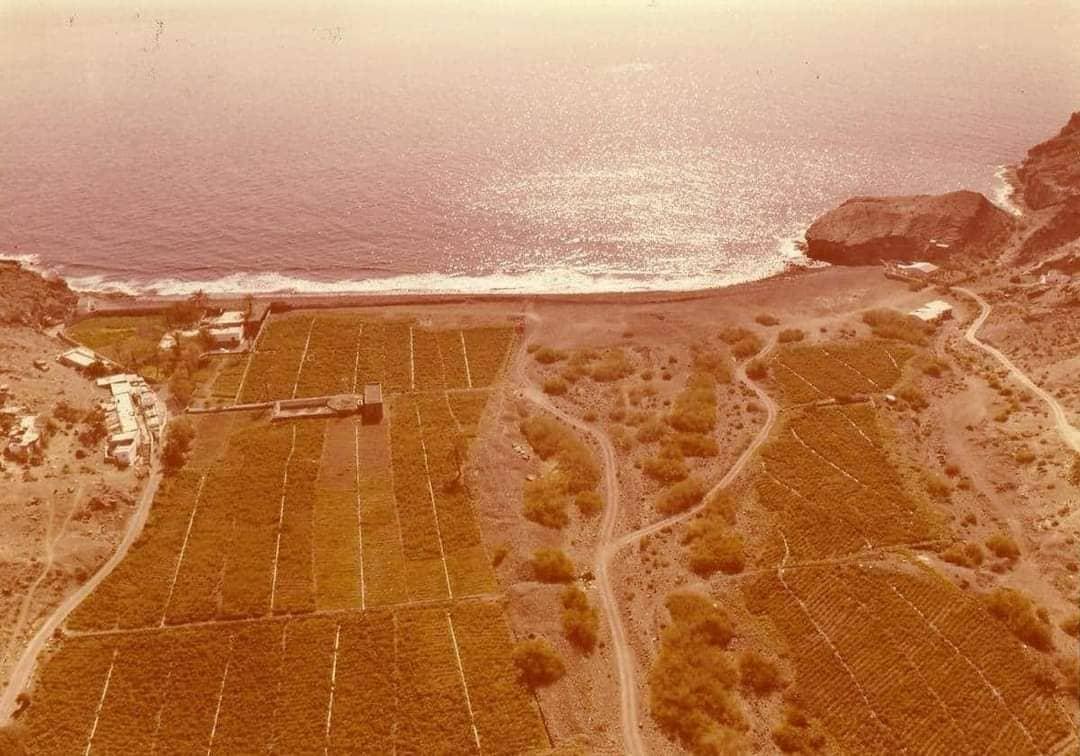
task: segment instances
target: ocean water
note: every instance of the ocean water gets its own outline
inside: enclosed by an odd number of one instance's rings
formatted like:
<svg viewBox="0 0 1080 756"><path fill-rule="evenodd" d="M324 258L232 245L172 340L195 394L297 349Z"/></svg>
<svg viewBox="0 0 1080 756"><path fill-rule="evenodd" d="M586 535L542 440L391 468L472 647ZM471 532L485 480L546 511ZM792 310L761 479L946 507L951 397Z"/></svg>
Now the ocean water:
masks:
<svg viewBox="0 0 1080 756"><path fill-rule="evenodd" d="M572 292L703 288L759 278L805 262L795 242L812 218L850 196L977 189L1007 206L1001 168L1059 129L1080 99L1080 3L953 2L934 8L901 2L808 4L781 2L559 1L370 2L347 8L309 2L304 11L164 1L106 9L51 0L0 2L0 252L66 275L79 287L140 292L279 290L322 292Z"/></svg>

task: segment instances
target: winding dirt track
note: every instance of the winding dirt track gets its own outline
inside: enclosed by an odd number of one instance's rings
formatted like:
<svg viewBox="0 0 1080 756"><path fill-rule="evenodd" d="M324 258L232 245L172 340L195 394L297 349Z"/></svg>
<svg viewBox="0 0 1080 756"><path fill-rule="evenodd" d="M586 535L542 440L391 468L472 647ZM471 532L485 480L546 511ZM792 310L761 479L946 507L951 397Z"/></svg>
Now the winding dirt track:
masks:
<svg viewBox="0 0 1080 756"><path fill-rule="evenodd" d="M112 571L126 555L144 527L157 489L163 477L156 458L135 510L132 513L122 539L111 556L98 571L55 609L30 641L12 670L6 687L0 695L0 726L8 724L15 709L17 696L26 689L34 672L38 656L57 628L65 621L67 617Z"/></svg>
<svg viewBox="0 0 1080 756"><path fill-rule="evenodd" d="M736 479L769 435L778 415L778 408L774 401L746 375L744 367L737 368L737 379L752 389L767 409L767 420L752 441L720 481L711 488L699 505L617 538L615 532L619 511L619 490L615 450L609 438L599 429L558 408L539 390L528 381L524 368L529 338L527 334L522 343L515 369L522 396L545 411L594 440L600 449L604 471L604 489L605 507L593 569L601 605L608 624L620 693L620 714L624 754L643 756L646 752L639 725L640 715L633 651L627 639L625 628L611 581L609 568L613 559L620 550L642 538L689 519L702 510L710 499ZM755 357L762 358L772 350L776 342L772 338ZM526 315L532 323L541 319L533 312Z"/></svg>
<svg viewBox="0 0 1080 756"><path fill-rule="evenodd" d="M1065 410L1055 398L1039 386L1026 374L1015 365L1006 355L996 348L978 339L977 334L991 312L991 305L973 291L959 287L953 287L953 291L963 294L974 300L982 310L965 332L965 339L973 345L994 357L1001 365L1007 369L1012 377L1047 404L1055 421L1057 431L1067 445L1074 451L1080 453L1080 430L1071 425Z"/></svg>

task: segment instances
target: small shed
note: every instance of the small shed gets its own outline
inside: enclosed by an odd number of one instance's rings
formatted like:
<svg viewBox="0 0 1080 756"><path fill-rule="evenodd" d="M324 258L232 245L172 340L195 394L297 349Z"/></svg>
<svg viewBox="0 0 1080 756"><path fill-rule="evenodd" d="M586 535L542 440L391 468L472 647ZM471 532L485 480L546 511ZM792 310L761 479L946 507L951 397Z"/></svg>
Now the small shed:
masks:
<svg viewBox="0 0 1080 756"><path fill-rule="evenodd" d="M363 398L363 404L361 410L362 423L366 424L375 424L380 423L383 417L383 400L381 384L377 383L364 385Z"/></svg>
<svg viewBox="0 0 1080 756"><path fill-rule="evenodd" d="M79 369L85 370L98 361L97 355L91 350L85 347L77 347L60 355L59 360L62 364Z"/></svg>
<svg viewBox="0 0 1080 756"><path fill-rule="evenodd" d="M912 311L910 315L928 323L937 323L952 317L952 305L944 300L933 300Z"/></svg>

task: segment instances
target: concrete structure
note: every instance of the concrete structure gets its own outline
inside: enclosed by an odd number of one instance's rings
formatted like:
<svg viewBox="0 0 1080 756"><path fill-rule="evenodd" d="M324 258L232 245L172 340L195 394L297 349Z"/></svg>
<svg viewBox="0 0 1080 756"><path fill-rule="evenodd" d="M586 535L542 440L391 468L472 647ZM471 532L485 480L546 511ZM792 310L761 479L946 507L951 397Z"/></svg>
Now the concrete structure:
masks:
<svg viewBox="0 0 1080 756"><path fill-rule="evenodd" d="M41 448L41 433L37 423L37 417L33 415L25 415L19 418L12 429L6 451L8 455L17 460L25 462L33 453Z"/></svg>
<svg viewBox="0 0 1080 756"><path fill-rule="evenodd" d="M209 337L215 346L233 346L238 345L244 340L244 325L239 325L212 329L208 331Z"/></svg>
<svg viewBox="0 0 1080 756"><path fill-rule="evenodd" d="M220 329L243 328L247 320L246 314L242 311L226 311L207 321L206 325L210 330Z"/></svg>
<svg viewBox="0 0 1080 756"><path fill-rule="evenodd" d="M952 305L944 300L933 300L910 312L909 314L927 323L937 323L952 317Z"/></svg>
<svg viewBox="0 0 1080 756"><path fill-rule="evenodd" d="M886 277L902 280L927 280L941 268L931 262L919 261L909 263L900 261L883 261Z"/></svg>
<svg viewBox="0 0 1080 756"><path fill-rule="evenodd" d="M59 360L62 364L79 369L86 369L99 360L98 356L91 350L85 347L78 347L60 355Z"/></svg>
<svg viewBox="0 0 1080 756"><path fill-rule="evenodd" d="M106 424L110 434L108 441L108 456L121 465L134 464L139 458L143 445L159 441L165 422L165 411L156 394L141 376L134 374L115 374L96 380L97 385L108 389L112 398L103 404L106 411Z"/></svg>
<svg viewBox="0 0 1080 756"><path fill-rule="evenodd" d="M383 413L383 401L381 384L376 383L364 385L363 404L361 411L362 421L366 424L376 424L382 421Z"/></svg>

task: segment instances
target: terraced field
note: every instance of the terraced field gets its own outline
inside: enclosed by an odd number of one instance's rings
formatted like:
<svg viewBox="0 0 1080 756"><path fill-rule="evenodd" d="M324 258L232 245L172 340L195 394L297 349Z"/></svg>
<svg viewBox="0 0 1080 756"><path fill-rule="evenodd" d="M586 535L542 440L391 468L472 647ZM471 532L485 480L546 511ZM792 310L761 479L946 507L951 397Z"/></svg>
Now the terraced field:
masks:
<svg viewBox="0 0 1080 756"><path fill-rule="evenodd" d="M347 314L276 317L264 330L249 365L230 364L223 396L233 384L244 401L353 391L361 383L382 380L391 393L382 424L364 425L357 417L270 423L265 415L229 414L198 438L195 453L183 471L163 484L142 535L124 560L68 619L64 635L39 672L30 708L19 721L31 753L230 753L285 752L515 753L549 744L534 699L517 681L510 659L512 639L470 494L461 475L468 434L479 420L490 391L503 369L513 337L511 328L433 331L402 322L362 321Z"/></svg>

